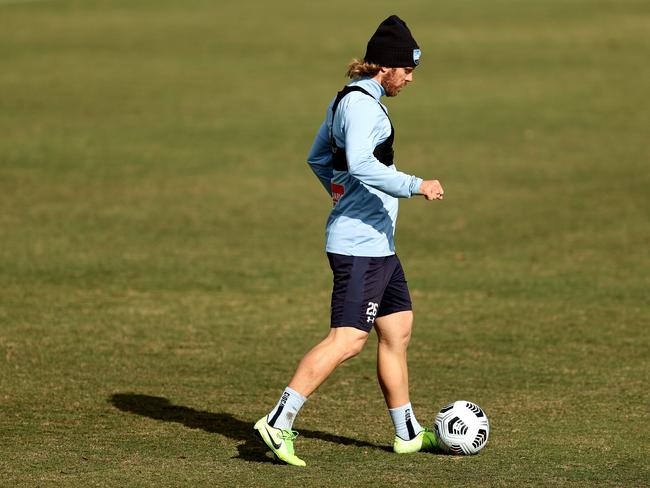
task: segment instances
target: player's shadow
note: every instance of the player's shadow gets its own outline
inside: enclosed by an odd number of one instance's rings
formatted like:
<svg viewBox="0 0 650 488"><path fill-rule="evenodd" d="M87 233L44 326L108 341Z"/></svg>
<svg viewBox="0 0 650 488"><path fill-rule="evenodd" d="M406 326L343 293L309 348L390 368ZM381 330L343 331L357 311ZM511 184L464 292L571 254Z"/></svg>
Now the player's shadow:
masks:
<svg viewBox="0 0 650 488"><path fill-rule="evenodd" d="M237 446L238 453L237 457L248 461L263 462L274 462L267 454L268 450L256 436L253 429L253 421L240 420L228 412L216 413L200 411L188 407L172 404L167 398L133 393L117 393L110 396L109 400L112 405L122 411L132 413L162 421L180 423L189 428L203 430L210 433L220 434L240 442ZM389 451L389 447L373 444L368 442L319 431L301 429L300 434L305 437L317 439L334 443L359 447L364 447Z"/></svg>

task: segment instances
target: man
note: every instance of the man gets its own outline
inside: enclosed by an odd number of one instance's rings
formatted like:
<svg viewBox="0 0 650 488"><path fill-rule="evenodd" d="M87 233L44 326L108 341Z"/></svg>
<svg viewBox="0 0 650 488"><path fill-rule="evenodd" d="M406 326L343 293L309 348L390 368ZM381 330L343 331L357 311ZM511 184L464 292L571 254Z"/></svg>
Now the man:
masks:
<svg viewBox="0 0 650 488"><path fill-rule="evenodd" d="M305 466L305 462L295 455L293 443L298 433L292 430L294 418L306 400L340 364L361 351L373 326L378 336L377 367L378 380L396 430L393 447L396 453L411 453L436 447L436 436L418 423L409 399L407 353L413 318L410 296L402 268L394 248L394 235L399 199L422 193L427 200L443 200L443 188L437 180L424 180L397 171L393 163L394 131L385 107L379 101L381 96L395 97L413 78L413 70L419 64L420 50L405 22L394 15L383 21L369 41L364 61L354 61L347 71L352 80L334 99L318 132L308 157L308 163L332 198L334 206L327 223L326 250L334 278L331 307L331 329L329 335L303 357L292 379L274 408L253 426L258 434L279 460L292 465Z"/></svg>

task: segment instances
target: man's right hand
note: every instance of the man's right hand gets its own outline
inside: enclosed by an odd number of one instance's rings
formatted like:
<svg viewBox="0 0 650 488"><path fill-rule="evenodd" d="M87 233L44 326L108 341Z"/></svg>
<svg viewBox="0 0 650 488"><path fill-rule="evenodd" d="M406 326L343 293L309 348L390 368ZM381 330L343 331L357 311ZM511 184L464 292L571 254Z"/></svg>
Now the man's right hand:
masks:
<svg viewBox="0 0 650 488"><path fill-rule="evenodd" d="M437 180L424 180L420 186L419 193L423 195L428 201L435 200L442 200L444 197L444 191L439 181Z"/></svg>

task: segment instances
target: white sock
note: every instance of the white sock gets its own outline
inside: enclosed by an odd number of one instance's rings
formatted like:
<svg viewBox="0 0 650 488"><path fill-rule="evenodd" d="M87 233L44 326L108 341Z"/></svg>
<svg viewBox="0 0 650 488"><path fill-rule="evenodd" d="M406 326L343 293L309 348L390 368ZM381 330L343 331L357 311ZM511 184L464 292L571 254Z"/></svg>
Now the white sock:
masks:
<svg viewBox="0 0 650 488"><path fill-rule="evenodd" d="M396 435L404 440L410 440L416 437L423 429L414 415L411 403L408 403L400 407L389 409L389 412L395 427Z"/></svg>
<svg viewBox="0 0 650 488"><path fill-rule="evenodd" d="M307 399L294 390L288 387L286 387L280 399L274 408L267 416L267 422L273 427L285 430L291 430L295 418L301 408Z"/></svg>

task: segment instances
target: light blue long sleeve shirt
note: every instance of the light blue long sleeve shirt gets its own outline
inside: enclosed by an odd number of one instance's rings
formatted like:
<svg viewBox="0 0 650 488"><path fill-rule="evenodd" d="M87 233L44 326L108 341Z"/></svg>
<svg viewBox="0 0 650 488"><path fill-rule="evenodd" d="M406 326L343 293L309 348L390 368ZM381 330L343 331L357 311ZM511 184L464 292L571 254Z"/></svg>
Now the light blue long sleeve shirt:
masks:
<svg viewBox="0 0 650 488"><path fill-rule="evenodd" d="M326 251L344 255L377 257L395 254L394 236L398 212L398 198L406 198L417 194L423 179L397 171L395 165L387 166L377 160L373 154L375 147L387 139L391 133L391 124L379 101L385 94L383 87L370 77L349 83L365 89L372 97L360 92L351 92L340 101L333 121L331 111L333 100L329 105L325 120L318 131L307 159L312 170L332 197L334 205L327 222L326 233ZM330 128L338 147L345 148L348 171L333 170L330 140Z"/></svg>

